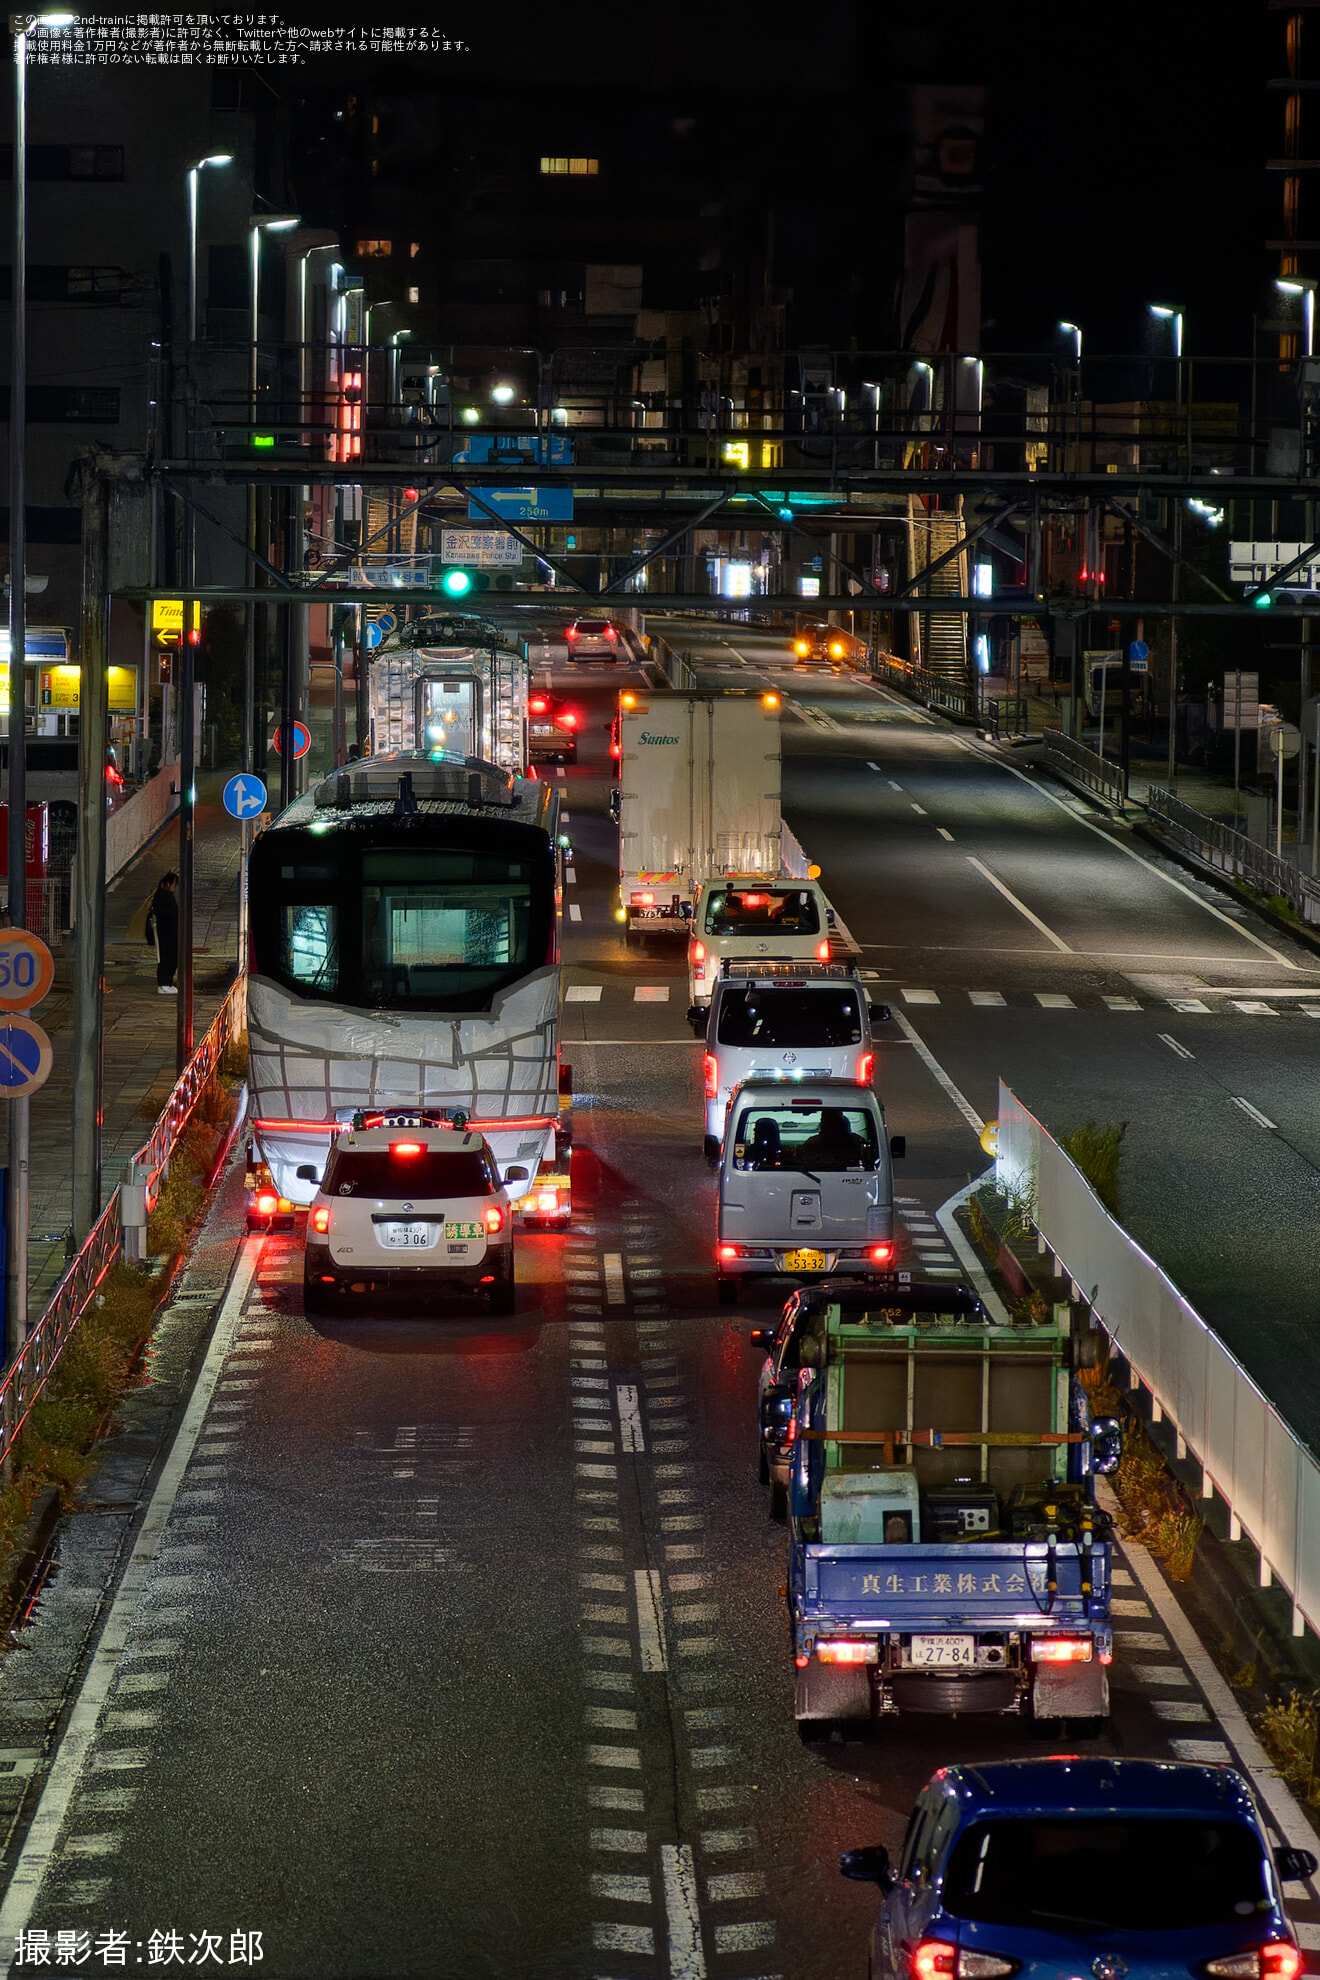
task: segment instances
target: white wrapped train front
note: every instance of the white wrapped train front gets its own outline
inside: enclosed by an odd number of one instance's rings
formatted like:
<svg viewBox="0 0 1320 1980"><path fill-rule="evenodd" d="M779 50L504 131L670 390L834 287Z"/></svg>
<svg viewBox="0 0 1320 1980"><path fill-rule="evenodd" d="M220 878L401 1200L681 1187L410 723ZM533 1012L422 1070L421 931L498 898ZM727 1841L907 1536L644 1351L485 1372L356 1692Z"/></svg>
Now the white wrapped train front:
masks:
<svg viewBox="0 0 1320 1980"><path fill-rule="evenodd" d="M492 998L490 1009L469 1013L370 1012L297 998L266 977L251 978L248 999L251 1102L257 1141L280 1196L301 1207L310 1203L318 1185L299 1168L321 1175L336 1128L359 1111L463 1108L487 1137L501 1171L522 1166L533 1179L541 1162L552 1158L558 1105L557 1040L559 969L549 965ZM517 1201L531 1185L529 1179L506 1182L509 1197Z"/></svg>

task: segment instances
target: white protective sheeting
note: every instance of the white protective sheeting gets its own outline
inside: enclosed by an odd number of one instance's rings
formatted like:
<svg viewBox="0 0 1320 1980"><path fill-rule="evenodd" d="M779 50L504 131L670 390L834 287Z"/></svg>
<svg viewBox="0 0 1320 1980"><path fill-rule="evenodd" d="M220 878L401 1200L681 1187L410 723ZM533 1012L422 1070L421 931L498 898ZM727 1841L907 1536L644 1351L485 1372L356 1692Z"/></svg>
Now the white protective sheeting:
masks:
<svg viewBox="0 0 1320 1980"><path fill-rule="evenodd" d="M1035 1226L1203 1468L1207 1494L1212 1483L1294 1602L1294 1633L1301 1633L1303 1620L1320 1630L1320 1465L1229 1350L1164 1273L1110 1215L1060 1146L1007 1087L1000 1083L996 1173L1001 1186L1032 1195Z"/></svg>

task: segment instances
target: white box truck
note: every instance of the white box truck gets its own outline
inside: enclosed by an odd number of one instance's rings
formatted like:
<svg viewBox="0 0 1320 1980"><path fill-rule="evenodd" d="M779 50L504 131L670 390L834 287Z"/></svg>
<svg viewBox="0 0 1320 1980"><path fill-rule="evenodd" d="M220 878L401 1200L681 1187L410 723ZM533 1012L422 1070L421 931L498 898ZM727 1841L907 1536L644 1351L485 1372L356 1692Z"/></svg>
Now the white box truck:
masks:
<svg viewBox="0 0 1320 1980"><path fill-rule="evenodd" d="M776 876L781 870L781 757L779 696L736 691L686 692L652 690L623 698L620 711L620 899L627 935L665 931L686 935L700 882L720 874Z"/></svg>

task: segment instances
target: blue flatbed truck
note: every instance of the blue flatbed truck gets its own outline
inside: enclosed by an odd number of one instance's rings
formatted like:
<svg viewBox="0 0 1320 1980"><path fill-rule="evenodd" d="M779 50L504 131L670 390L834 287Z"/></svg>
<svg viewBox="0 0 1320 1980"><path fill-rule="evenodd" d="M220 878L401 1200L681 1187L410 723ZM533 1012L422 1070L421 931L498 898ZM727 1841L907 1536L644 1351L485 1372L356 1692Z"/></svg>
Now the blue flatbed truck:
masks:
<svg viewBox="0 0 1320 1980"><path fill-rule="evenodd" d="M1114 1419L1094 1419L1075 1364L1090 1357L1093 1334L1072 1332L1066 1306L1046 1325L997 1325L974 1299L949 1292L946 1309L904 1310L901 1293L841 1291L805 1315L793 1387L771 1394L762 1411L791 1410L789 1597L796 1678L795 1713L803 1739L826 1737L837 1723L908 1713L1009 1713L1084 1737L1101 1731L1109 1710L1111 1523L1094 1501L1093 1478L1117 1465L1121 1435Z"/></svg>

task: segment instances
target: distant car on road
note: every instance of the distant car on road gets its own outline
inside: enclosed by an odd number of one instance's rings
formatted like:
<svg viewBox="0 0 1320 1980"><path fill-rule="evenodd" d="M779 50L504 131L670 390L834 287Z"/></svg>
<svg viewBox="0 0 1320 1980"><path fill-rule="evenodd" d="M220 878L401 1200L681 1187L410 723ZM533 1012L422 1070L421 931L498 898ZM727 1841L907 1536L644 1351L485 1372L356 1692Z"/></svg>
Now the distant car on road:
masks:
<svg viewBox="0 0 1320 1980"><path fill-rule="evenodd" d="M566 628L565 635L569 659L574 661L595 656L614 662L626 656L620 628L607 618L580 618Z"/></svg>
<svg viewBox="0 0 1320 1980"><path fill-rule="evenodd" d="M541 689L533 689L528 698L529 755L531 762L575 763L577 754L577 739L582 717L579 711L571 707L561 698Z"/></svg>
<svg viewBox="0 0 1320 1980"><path fill-rule="evenodd" d="M884 1894L869 1945L868 1980L992 1980L1087 1972L1099 1980L1153 1980L1176 1972L1225 1980L1294 1980L1303 1962L1283 1907L1279 1884L1313 1876L1318 1860L1308 1849L1271 1848L1248 1782L1228 1765L1063 1755L1054 1758L948 1766L932 1777L913 1809L898 1866L892 1871L882 1846L851 1850L839 1859L843 1876L876 1883Z"/></svg>
<svg viewBox="0 0 1320 1980"><path fill-rule="evenodd" d="M303 1304L308 1315L368 1311L398 1295L427 1305L445 1295L463 1291L484 1297L492 1312L509 1312L514 1304L512 1209L493 1155L482 1134L423 1115L370 1115L338 1136L308 1211ZM509 1171L508 1181L527 1179L525 1170Z"/></svg>
<svg viewBox="0 0 1320 1980"><path fill-rule="evenodd" d="M855 671L865 665L867 653L866 642L845 629L827 624L813 623L798 627L792 642L792 652L797 665L828 667L839 672L845 667Z"/></svg>

